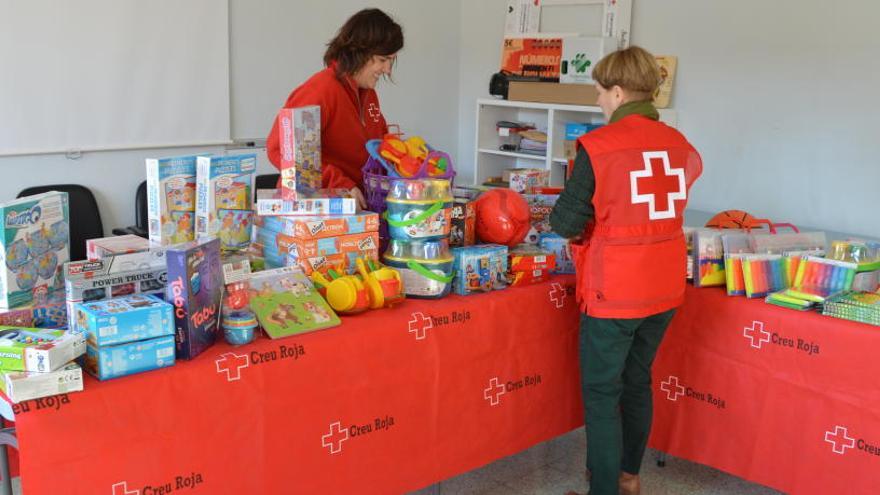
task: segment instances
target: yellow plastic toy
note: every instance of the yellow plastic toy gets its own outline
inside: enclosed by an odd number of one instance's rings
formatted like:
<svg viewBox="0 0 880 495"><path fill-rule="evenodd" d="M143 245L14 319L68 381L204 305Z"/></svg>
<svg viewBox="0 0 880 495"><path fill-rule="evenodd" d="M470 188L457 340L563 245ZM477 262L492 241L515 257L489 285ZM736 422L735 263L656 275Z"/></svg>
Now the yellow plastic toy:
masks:
<svg viewBox="0 0 880 495"><path fill-rule="evenodd" d="M313 272L310 277L335 312L345 314L353 314L361 312L370 307L370 298L366 287L361 279L356 275L339 275L336 271L331 269L327 274L332 278L328 279L318 271Z"/></svg>
<svg viewBox="0 0 880 495"><path fill-rule="evenodd" d="M356 266L363 280L369 295L371 309L376 309L384 307L391 307L396 304L403 301L405 294L403 288L403 283L399 273L392 268L380 264L371 260L366 261L360 257L356 259Z"/></svg>

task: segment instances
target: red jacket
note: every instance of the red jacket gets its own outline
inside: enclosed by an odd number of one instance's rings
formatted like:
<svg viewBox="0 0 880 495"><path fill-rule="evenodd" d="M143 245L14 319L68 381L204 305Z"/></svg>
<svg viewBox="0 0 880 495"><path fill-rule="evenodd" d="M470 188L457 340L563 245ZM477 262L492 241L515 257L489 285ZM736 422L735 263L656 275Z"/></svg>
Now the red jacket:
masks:
<svg viewBox="0 0 880 495"><path fill-rule="evenodd" d="M331 65L313 76L291 92L283 108L291 108L318 104L321 108L321 129L322 179L323 187L350 189L356 185L362 186L362 169L368 157L365 147L366 140L382 138L387 132L387 125L379 107L378 96L374 90L359 88L349 76L343 82L336 78L335 65ZM267 151L269 159L277 169L280 165L280 142L276 118L267 140Z"/></svg>
<svg viewBox="0 0 880 495"><path fill-rule="evenodd" d="M686 245L682 230L683 215L690 187L703 171L699 154L678 131L664 124L639 115L630 115L614 123L583 135L578 141L589 154L595 176L595 190L592 201L595 209L595 220L586 227L582 242L571 244L578 274L577 297L582 311L591 316L603 318L642 318L677 307L683 302L686 276Z"/></svg>

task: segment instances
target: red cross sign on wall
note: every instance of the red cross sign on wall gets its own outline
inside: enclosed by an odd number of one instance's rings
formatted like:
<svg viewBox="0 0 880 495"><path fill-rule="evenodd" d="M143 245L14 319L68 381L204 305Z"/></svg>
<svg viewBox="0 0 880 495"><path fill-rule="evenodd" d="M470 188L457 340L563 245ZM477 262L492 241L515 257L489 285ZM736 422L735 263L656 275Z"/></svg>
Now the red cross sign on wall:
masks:
<svg viewBox="0 0 880 495"><path fill-rule="evenodd" d="M631 200L632 204L648 203L649 211L649 217L652 220L667 219L676 217L675 201L686 199L687 195L684 172L683 168L671 168L668 154L665 150L654 152L643 152L644 169L630 171Z"/></svg>

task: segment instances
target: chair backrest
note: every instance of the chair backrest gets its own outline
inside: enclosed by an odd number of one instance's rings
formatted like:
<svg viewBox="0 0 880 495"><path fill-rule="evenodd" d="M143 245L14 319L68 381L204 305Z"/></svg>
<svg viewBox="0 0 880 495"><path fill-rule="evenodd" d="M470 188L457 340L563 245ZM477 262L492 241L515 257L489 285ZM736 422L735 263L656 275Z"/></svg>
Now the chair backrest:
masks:
<svg viewBox="0 0 880 495"><path fill-rule="evenodd" d="M17 194L18 198L54 191L68 192L70 223L70 244L71 248L70 259L73 261L86 259L86 252L85 241L88 239L104 237L103 227L97 202L92 192L84 186L73 184L62 184L58 185L37 186L26 188Z"/></svg>
<svg viewBox="0 0 880 495"><path fill-rule="evenodd" d="M136 210L135 215L135 226L144 230L148 230L148 215L147 192L147 182L142 180L137 189L135 199L135 206Z"/></svg>
<svg viewBox="0 0 880 495"><path fill-rule="evenodd" d="M254 194L254 198L256 198L256 190L263 189L276 189L280 178L280 174L262 174L256 176L255 181Z"/></svg>

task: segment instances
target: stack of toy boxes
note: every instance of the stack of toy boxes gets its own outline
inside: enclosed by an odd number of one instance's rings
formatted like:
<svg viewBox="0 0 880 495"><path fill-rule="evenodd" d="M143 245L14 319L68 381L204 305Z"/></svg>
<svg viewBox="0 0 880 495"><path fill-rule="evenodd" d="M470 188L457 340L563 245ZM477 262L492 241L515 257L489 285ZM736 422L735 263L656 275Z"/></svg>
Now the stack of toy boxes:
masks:
<svg viewBox="0 0 880 495"><path fill-rule="evenodd" d="M289 266L299 266L307 275L316 270L323 272L330 268L353 273L356 269L354 261L358 256L373 260L378 260L379 239L378 235L379 219L376 213L366 211L350 215L310 216L259 217L255 237L255 248L265 257L267 265L272 267Z"/></svg>
<svg viewBox="0 0 880 495"><path fill-rule="evenodd" d="M298 200L298 193L313 192L321 188L322 171L321 154L321 118L319 106L313 105L304 107L283 109L279 112L277 120L281 150L281 162L280 166L281 178L281 198L288 200Z"/></svg>
<svg viewBox="0 0 880 495"><path fill-rule="evenodd" d="M486 292L507 287L506 278L508 259L508 248L502 245L492 244L484 244L451 249L454 256L454 269L455 277L453 281L453 289L457 294L466 295L478 292Z"/></svg>
<svg viewBox="0 0 880 495"><path fill-rule="evenodd" d="M85 352L86 345L84 335L78 332L6 326L0 326L0 388L13 402L17 402L70 392L81 391L83 387L81 369L72 361Z"/></svg>
<svg viewBox="0 0 880 495"><path fill-rule="evenodd" d="M131 234L93 239L86 240L86 248L87 258L91 260L98 260L107 256L111 256L129 253L142 252L150 249L151 245L149 240L139 236Z"/></svg>
<svg viewBox="0 0 880 495"><path fill-rule="evenodd" d="M223 286L220 263L220 240L215 238L205 241L199 241L170 247L166 254L168 269L168 283L166 291L166 300L174 305L174 323L178 358L191 359L215 343L220 320L220 302Z"/></svg>
<svg viewBox="0 0 880 495"><path fill-rule="evenodd" d="M220 238L220 248L224 250L241 250L247 248L250 242L253 222L253 202L254 176L256 169L256 154L241 154L222 156L199 156L197 166L196 236L199 241L216 237Z"/></svg>
<svg viewBox="0 0 880 495"><path fill-rule="evenodd" d="M66 193L54 191L18 199L0 204L0 301L0 308L7 309L28 305L39 301L52 292L62 288L61 268L68 259L70 251L68 198Z"/></svg>
<svg viewBox="0 0 880 495"><path fill-rule="evenodd" d="M164 248L153 250L105 257L105 259L70 262L65 265L65 288L68 312L70 316L70 329L77 329L77 322L73 317L73 308L76 303L96 301L138 293L163 295L165 289L167 273L167 267Z"/></svg>
<svg viewBox="0 0 880 495"><path fill-rule="evenodd" d="M175 357L174 320L174 307L153 295L137 294L103 301L75 303L73 314L79 328L86 336L87 345L84 367L89 373L102 380L173 365Z"/></svg>
<svg viewBox="0 0 880 495"><path fill-rule="evenodd" d="M181 243L194 240L195 209L196 203L196 155L146 160L148 220L149 241L162 245Z"/></svg>
<svg viewBox="0 0 880 495"><path fill-rule="evenodd" d="M548 280L552 271L556 268L555 258L555 254L540 249L535 246L526 244L522 244L510 250L508 261L508 281L511 286L527 285L542 282Z"/></svg>

